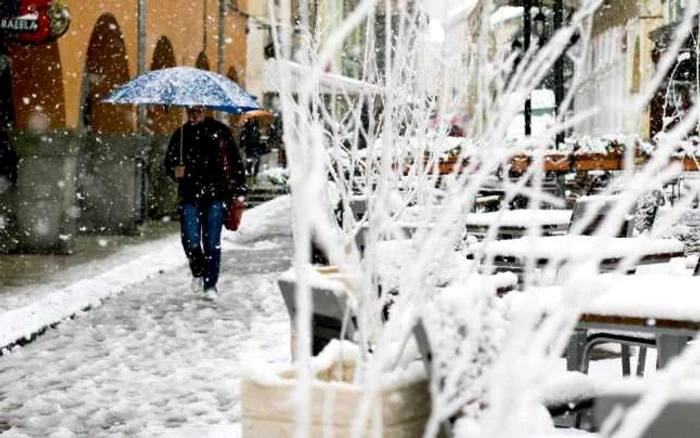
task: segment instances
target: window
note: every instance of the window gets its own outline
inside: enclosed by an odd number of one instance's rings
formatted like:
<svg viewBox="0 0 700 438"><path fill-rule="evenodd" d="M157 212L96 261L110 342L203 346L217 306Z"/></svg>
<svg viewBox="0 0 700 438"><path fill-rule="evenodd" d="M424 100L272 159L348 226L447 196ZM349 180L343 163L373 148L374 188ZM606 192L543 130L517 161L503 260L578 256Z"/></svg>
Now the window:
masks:
<svg viewBox="0 0 700 438"><path fill-rule="evenodd" d="M641 55L640 44L640 38L636 36L634 44L633 53L632 68L631 93L639 93L641 86L641 70L640 59Z"/></svg>
<svg viewBox="0 0 700 438"><path fill-rule="evenodd" d="M668 12L670 22L674 22L682 20L685 8L687 7L687 0L671 0L668 2L669 14Z"/></svg>

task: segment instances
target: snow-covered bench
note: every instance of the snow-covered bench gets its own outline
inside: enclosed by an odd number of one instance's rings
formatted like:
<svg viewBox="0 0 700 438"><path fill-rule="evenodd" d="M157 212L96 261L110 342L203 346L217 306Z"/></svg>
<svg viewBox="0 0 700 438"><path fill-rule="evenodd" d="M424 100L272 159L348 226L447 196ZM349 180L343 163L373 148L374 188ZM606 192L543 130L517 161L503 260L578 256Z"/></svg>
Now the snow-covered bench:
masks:
<svg viewBox="0 0 700 438"><path fill-rule="evenodd" d="M549 235L566 232L569 227L572 215L572 210L539 210L524 209L520 210L507 210L483 213L468 213L466 222L467 232L479 235L486 235L492 227L498 227L497 238L515 238L525 236L531 227L537 226L541 229L539 235Z"/></svg>

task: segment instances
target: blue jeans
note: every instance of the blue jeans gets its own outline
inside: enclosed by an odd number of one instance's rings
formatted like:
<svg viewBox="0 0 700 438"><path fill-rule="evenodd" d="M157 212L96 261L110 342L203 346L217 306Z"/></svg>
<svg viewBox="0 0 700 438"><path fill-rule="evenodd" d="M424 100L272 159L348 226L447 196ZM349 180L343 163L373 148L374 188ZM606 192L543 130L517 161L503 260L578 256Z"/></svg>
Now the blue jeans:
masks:
<svg viewBox="0 0 700 438"><path fill-rule="evenodd" d="M215 286L219 278L221 259L221 243L220 243L225 207L223 201L215 201L204 203L188 201L183 201L179 204L181 227L181 238L183 247L189 262L192 275L196 277L203 277L204 289L210 288Z"/></svg>

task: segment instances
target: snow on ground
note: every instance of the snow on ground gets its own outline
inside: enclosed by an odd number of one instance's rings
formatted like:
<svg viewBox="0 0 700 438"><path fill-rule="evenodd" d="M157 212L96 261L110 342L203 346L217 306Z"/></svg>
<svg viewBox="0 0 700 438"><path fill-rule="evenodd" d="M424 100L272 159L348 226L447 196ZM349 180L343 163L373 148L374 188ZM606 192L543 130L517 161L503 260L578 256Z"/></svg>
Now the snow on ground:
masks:
<svg viewBox="0 0 700 438"><path fill-rule="evenodd" d="M27 337L49 325L60 321L89 306L98 306L103 299L120 293L127 287L136 285L165 271L183 266L186 262L178 233L167 237L127 248L106 259L73 268L64 275L41 287L21 290L9 295L0 295L0 348ZM232 249L243 243L259 240L258 245L265 245L264 237L291 233L289 217L283 213L289 204L289 197L281 197L262 206L245 212L240 230L235 233L224 231L222 245L224 251Z"/></svg>
<svg viewBox="0 0 700 438"><path fill-rule="evenodd" d="M245 213L241 232L224 234L224 251L219 301L214 305L195 296L189 291L190 277L177 235L129 249L104 262L97 275L81 274L81 280L45 296L39 301L0 315L0 334L7 328L8 314L24 309L25 320L15 316L15 324L47 324L79 305L92 294L108 297L92 309L62 323L25 347L16 347L0 360L0 430L9 427L3 437L26 437L233 437L240 436L241 401L238 387L244 366L258 361L280 363L289 362L289 322L276 282L280 274L289 268L292 250L289 198L284 196ZM604 382L621 377L620 359L592 361L590 371L594 379ZM654 374L655 352L649 350L645 372ZM557 370L566 369L563 358L557 365Z"/></svg>
<svg viewBox="0 0 700 438"><path fill-rule="evenodd" d="M25 306L26 323L47 322L60 315L60 309L71 309L81 304L89 293L114 296L95 308L61 324L25 347L17 347L0 361L0 422L11 427L5 437L115 437L124 436L147 437L228 437L239 435L240 405L238 383L242 364L254 359L275 362L289 361L289 322L276 282L279 273L289 268L292 250L289 198L283 197L247 212L240 233L230 233L225 236L219 299L215 305L193 295L189 289L190 277L177 235L144 246L142 255L91 279L83 280L47 296L45 300ZM0 314L0 326L8 320Z"/></svg>

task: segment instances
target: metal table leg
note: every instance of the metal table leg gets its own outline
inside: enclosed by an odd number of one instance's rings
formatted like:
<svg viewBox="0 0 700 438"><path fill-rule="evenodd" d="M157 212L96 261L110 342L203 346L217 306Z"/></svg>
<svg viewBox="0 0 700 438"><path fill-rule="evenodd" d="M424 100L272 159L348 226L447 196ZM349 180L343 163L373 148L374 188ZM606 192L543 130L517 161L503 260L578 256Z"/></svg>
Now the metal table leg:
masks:
<svg viewBox="0 0 700 438"><path fill-rule="evenodd" d="M688 340L687 336L672 335L666 334L657 334L656 338L658 358L657 359L657 368L664 368L672 358L680 354L685 347Z"/></svg>

